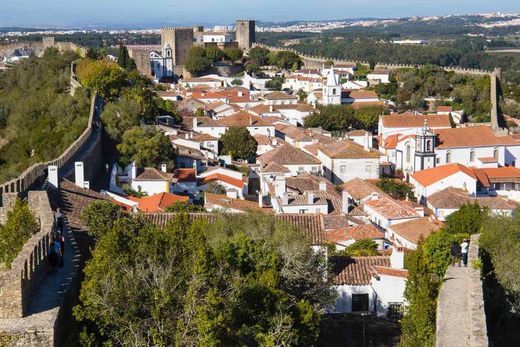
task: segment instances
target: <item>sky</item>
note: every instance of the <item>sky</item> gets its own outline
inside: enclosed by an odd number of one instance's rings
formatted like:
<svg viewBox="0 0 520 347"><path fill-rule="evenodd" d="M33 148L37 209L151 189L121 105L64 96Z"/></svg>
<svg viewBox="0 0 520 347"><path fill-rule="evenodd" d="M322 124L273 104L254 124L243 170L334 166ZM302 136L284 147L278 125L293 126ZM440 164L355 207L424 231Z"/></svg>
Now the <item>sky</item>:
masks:
<svg viewBox="0 0 520 347"><path fill-rule="evenodd" d="M342 0L188 0L184 1L176 0L0 0L0 27L10 26L67 27L113 26L134 24L152 26L156 22L158 26L170 23L174 25L213 24L231 24L237 18L276 22L295 20L314 20L360 18L387 18L493 12L520 12L520 0Z"/></svg>

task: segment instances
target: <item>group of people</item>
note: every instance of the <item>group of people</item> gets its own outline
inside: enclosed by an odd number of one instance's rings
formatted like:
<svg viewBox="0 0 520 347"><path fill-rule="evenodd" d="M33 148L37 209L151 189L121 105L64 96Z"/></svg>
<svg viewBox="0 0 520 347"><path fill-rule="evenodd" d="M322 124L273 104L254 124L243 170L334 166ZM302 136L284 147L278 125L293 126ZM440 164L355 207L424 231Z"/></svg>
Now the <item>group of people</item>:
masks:
<svg viewBox="0 0 520 347"><path fill-rule="evenodd" d="M58 269L58 267L63 267L64 263L63 257L65 248L65 239L63 233L64 221L64 217L62 213L60 208L57 209L54 215L55 227L53 234L52 240L49 247L49 260L51 268L51 272L56 272Z"/></svg>
<svg viewBox="0 0 520 347"><path fill-rule="evenodd" d="M461 244L457 243L459 242L453 241L451 247L452 265L454 266L458 263L459 268L461 265L461 260L465 267L467 267L468 261L469 240L465 238Z"/></svg>

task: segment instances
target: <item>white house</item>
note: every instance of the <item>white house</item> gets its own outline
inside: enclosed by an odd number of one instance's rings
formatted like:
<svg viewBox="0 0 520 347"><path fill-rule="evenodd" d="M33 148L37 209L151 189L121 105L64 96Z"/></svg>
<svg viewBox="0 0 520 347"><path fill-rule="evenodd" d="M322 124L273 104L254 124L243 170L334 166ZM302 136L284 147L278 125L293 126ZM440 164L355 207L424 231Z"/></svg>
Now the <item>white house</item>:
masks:
<svg viewBox="0 0 520 347"><path fill-rule="evenodd" d="M344 90L342 94L341 100L342 104L350 104L357 103L355 104L364 103L376 103L380 100L378 96L374 91L364 90Z"/></svg>
<svg viewBox="0 0 520 347"><path fill-rule="evenodd" d="M287 77L282 85L282 89L289 89L295 91L301 90L308 93L314 90L321 90L323 87L323 80L321 77L317 78L309 77L298 75L293 75Z"/></svg>
<svg viewBox="0 0 520 347"><path fill-rule="evenodd" d="M390 71L388 70L381 69L377 69L367 74L367 79L370 83L371 84L386 84L390 83Z"/></svg>
<svg viewBox="0 0 520 347"><path fill-rule="evenodd" d="M397 245L408 249L415 250L421 237L425 239L432 233L442 228L442 223L441 223L432 217L424 217L420 218L414 219L401 223L391 225L386 231L385 235L387 239Z"/></svg>
<svg viewBox="0 0 520 347"><path fill-rule="evenodd" d="M334 287L338 293L338 297L330 313L374 313L379 317L386 317L392 319L399 319L402 315L404 304L404 292L408 275L408 271L404 269L404 255L402 250L394 249L391 256L357 257L335 257L331 259L333 265Z"/></svg>
<svg viewBox="0 0 520 347"><path fill-rule="evenodd" d="M344 140L333 143L323 145L318 147L318 152L317 157L323 163L324 175L332 182L336 184L340 184L356 177L364 179L375 179L379 178L379 165L381 153L371 148L372 142L372 138L366 133L364 147L350 140Z"/></svg>
<svg viewBox="0 0 520 347"><path fill-rule="evenodd" d="M294 176L303 173L319 174L322 170L322 164L319 159L311 155L288 144L285 144L266 153L257 158L257 162L261 164L262 168L272 163L274 163L289 170L290 174Z"/></svg>
<svg viewBox="0 0 520 347"><path fill-rule="evenodd" d="M183 88L194 88L200 86L206 86L210 88L219 88L223 86L223 82L220 79L208 77L195 77L193 78L187 78L180 81Z"/></svg>
<svg viewBox="0 0 520 347"><path fill-rule="evenodd" d="M294 95L290 95L284 92L276 91L270 93L263 96L264 104L269 105L287 105L294 104L298 103L298 97Z"/></svg>
<svg viewBox="0 0 520 347"><path fill-rule="evenodd" d="M304 214L308 213L319 214L329 214L329 208L327 199L321 195L311 192L300 195L284 193L281 197L277 196L271 198L273 209L276 213L293 214Z"/></svg>
<svg viewBox="0 0 520 347"><path fill-rule="evenodd" d="M219 123L227 128L236 127L246 127L249 132L252 136L256 135L273 136L275 135L275 127L274 125L251 113L245 111L241 111L226 117L220 120Z"/></svg>
<svg viewBox="0 0 520 347"><path fill-rule="evenodd" d="M135 169L135 165L132 169L132 176L131 186L133 190L147 194L149 196L160 193L170 193L173 174L166 172L166 167L167 166L163 165L162 171L154 168L145 168L140 174L135 177L134 175Z"/></svg>
<svg viewBox="0 0 520 347"><path fill-rule="evenodd" d="M199 179L198 191L205 191L208 184L214 182L222 186L229 192L234 192L237 194L231 194L232 196L236 195L235 197L243 200L248 191L248 185L244 180L241 172L236 171L221 167L216 166L214 167L210 167L198 175Z"/></svg>
<svg viewBox="0 0 520 347"><path fill-rule="evenodd" d="M213 137L218 139L226 132L227 128L226 126L215 120L208 117L184 117L185 122L189 123L191 119L191 129L196 132L209 135Z"/></svg>
<svg viewBox="0 0 520 347"><path fill-rule="evenodd" d="M192 168L179 168L174 171L174 179L173 192L176 193L184 194L192 196L196 196L199 192L198 190L196 173L196 169Z"/></svg>

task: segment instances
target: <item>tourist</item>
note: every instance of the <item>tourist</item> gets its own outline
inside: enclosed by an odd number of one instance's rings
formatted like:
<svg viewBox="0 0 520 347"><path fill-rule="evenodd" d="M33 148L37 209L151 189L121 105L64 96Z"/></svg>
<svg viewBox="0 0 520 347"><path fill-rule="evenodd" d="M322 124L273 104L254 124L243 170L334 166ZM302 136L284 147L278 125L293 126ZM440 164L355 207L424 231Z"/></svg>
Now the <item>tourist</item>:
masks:
<svg viewBox="0 0 520 347"><path fill-rule="evenodd" d="M57 240L53 239L50 244L49 249L49 261L51 269L51 273L57 271L59 259L60 249L59 241L58 243Z"/></svg>
<svg viewBox="0 0 520 347"><path fill-rule="evenodd" d="M455 265L457 262L459 267L461 266L461 246L455 241L453 241L451 246L452 266L456 266Z"/></svg>
<svg viewBox="0 0 520 347"><path fill-rule="evenodd" d="M462 261L465 267L467 267L468 259L468 255L469 243L467 239L464 239L462 243L460 245L462 257Z"/></svg>
<svg viewBox="0 0 520 347"><path fill-rule="evenodd" d="M63 229L63 215L60 208L57 208L54 217L57 229L58 229L60 234L62 233Z"/></svg>

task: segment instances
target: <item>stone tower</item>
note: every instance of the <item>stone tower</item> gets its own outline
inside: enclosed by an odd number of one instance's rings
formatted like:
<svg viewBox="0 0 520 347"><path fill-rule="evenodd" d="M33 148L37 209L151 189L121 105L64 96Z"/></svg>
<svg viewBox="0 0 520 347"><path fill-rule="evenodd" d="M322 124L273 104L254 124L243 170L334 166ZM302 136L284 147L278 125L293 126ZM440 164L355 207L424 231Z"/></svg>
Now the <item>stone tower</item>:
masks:
<svg viewBox="0 0 520 347"><path fill-rule="evenodd" d="M54 47L55 45L55 38L53 37L48 36L44 36L43 38L42 36L42 42L43 48L44 50L48 48Z"/></svg>
<svg viewBox="0 0 520 347"><path fill-rule="evenodd" d="M161 31L161 46L164 47L169 44L172 50L173 60L173 65L185 65L189 52L193 45L194 33L194 29L189 27L181 27L173 28L163 28Z"/></svg>
<svg viewBox="0 0 520 347"><path fill-rule="evenodd" d="M248 51L252 46L252 45L256 40L256 22L253 20L237 20L235 28L236 34L236 40L240 49Z"/></svg>
<svg viewBox="0 0 520 347"><path fill-rule="evenodd" d="M500 81L501 77L501 68L496 68L491 74L490 78L491 80L491 85L490 89L492 106L491 111L491 122L492 130L499 136L503 135L507 135L507 131L504 119L499 106L501 91Z"/></svg>

